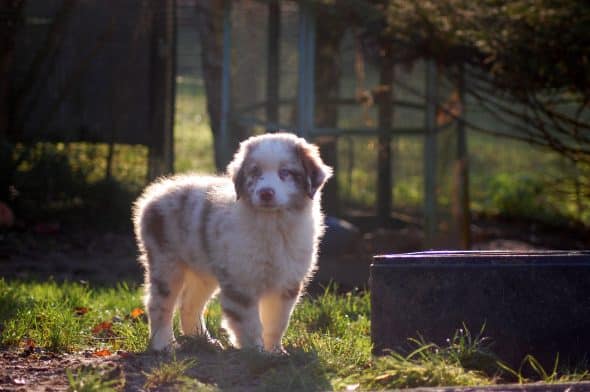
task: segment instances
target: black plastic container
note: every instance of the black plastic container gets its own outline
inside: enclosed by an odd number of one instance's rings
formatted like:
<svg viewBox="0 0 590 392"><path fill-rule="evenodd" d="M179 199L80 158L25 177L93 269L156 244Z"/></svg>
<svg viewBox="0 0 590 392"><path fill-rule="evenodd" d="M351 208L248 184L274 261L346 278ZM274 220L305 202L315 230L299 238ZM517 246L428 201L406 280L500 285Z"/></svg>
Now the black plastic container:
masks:
<svg viewBox="0 0 590 392"><path fill-rule="evenodd" d="M372 336L375 354L382 354L386 348L405 353L410 349L408 338L421 336L428 341L443 345L464 322L474 336L485 322L484 336L491 337L491 350L510 365L518 367L525 355L531 354L550 370L558 352L561 363L575 364L590 357L590 252L571 251L522 252L485 251L463 252L424 252L405 254L376 256L370 268L370 281L372 308Z"/></svg>

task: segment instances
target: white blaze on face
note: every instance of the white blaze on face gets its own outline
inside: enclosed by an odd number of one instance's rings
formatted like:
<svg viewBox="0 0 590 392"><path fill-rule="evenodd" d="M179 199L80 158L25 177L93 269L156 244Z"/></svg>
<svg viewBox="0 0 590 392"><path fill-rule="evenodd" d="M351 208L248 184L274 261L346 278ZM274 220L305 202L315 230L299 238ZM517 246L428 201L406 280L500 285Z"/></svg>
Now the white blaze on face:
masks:
<svg viewBox="0 0 590 392"><path fill-rule="evenodd" d="M292 145L279 140L267 140L253 147L250 153L246 165L247 187L254 205L258 207L264 207L272 209L287 207L294 194L302 192L297 184L298 176L303 175L303 168L296 155Z"/></svg>

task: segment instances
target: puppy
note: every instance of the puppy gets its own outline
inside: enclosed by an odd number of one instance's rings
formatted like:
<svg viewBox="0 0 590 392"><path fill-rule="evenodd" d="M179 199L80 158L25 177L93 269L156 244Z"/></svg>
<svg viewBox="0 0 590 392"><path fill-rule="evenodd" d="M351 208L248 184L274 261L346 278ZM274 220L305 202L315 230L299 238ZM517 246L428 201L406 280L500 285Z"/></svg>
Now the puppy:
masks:
<svg viewBox="0 0 590 392"><path fill-rule="evenodd" d="M238 348L252 347L274 352L284 352L281 342L293 309L307 281L314 270L319 239L324 234L323 218L320 208L320 190L333 171L321 161L318 148L291 134L279 133L252 137L242 143L223 177L184 175L161 179L150 185L134 204L134 229L141 255L139 260L145 268L146 308L148 313L151 349L163 350L175 342L172 326L173 309L178 305L182 332L189 335L208 335L204 320L204 310L210 298L218 292L223 315L223 327L228 331L232 344Z"/></svg>

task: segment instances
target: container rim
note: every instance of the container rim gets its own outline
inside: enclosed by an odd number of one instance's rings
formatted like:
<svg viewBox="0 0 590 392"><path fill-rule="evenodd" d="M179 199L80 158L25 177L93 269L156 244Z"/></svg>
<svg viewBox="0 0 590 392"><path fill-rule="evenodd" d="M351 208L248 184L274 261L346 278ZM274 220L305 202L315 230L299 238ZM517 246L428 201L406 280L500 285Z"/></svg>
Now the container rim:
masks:
<svg viewBox="0 0 590 392"><path fill-rule="evenodd" d="M472 251L427 251L406 253L374 255L372 266L389 265L393 266L398 265L420 265L424 266L445 265L488 265L500 264L503 265L549 265L564 266L568 264L577 265L586 264L590 267L590 251L580 250L560 250L538 251L507 251L499 250L481 251L476 250Z"/></svg>

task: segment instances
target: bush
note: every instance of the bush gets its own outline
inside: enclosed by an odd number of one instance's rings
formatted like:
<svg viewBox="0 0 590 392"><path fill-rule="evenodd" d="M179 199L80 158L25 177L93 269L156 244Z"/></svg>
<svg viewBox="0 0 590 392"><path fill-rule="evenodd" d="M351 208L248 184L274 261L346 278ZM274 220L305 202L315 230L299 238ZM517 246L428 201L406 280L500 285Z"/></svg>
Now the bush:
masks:
<svg viewBox="0 0 590 392"><path fill-rule="evenodd" d="M126 173L115 172L110 178L106 174L106 160L108 146L88 143L39 143L28 145L3 142L0 163L3 175L0 181L0 199L12 207L18 219L26 224L42 221L53 220L65 223L87 222L91 218L94 225L118 226L129 221L130 215L130 206L145 178L135 168L129 169L127 160L122 167ZM119 147L127 159L132 148ZM130 161L137 166L135 160Z"/></svg>

